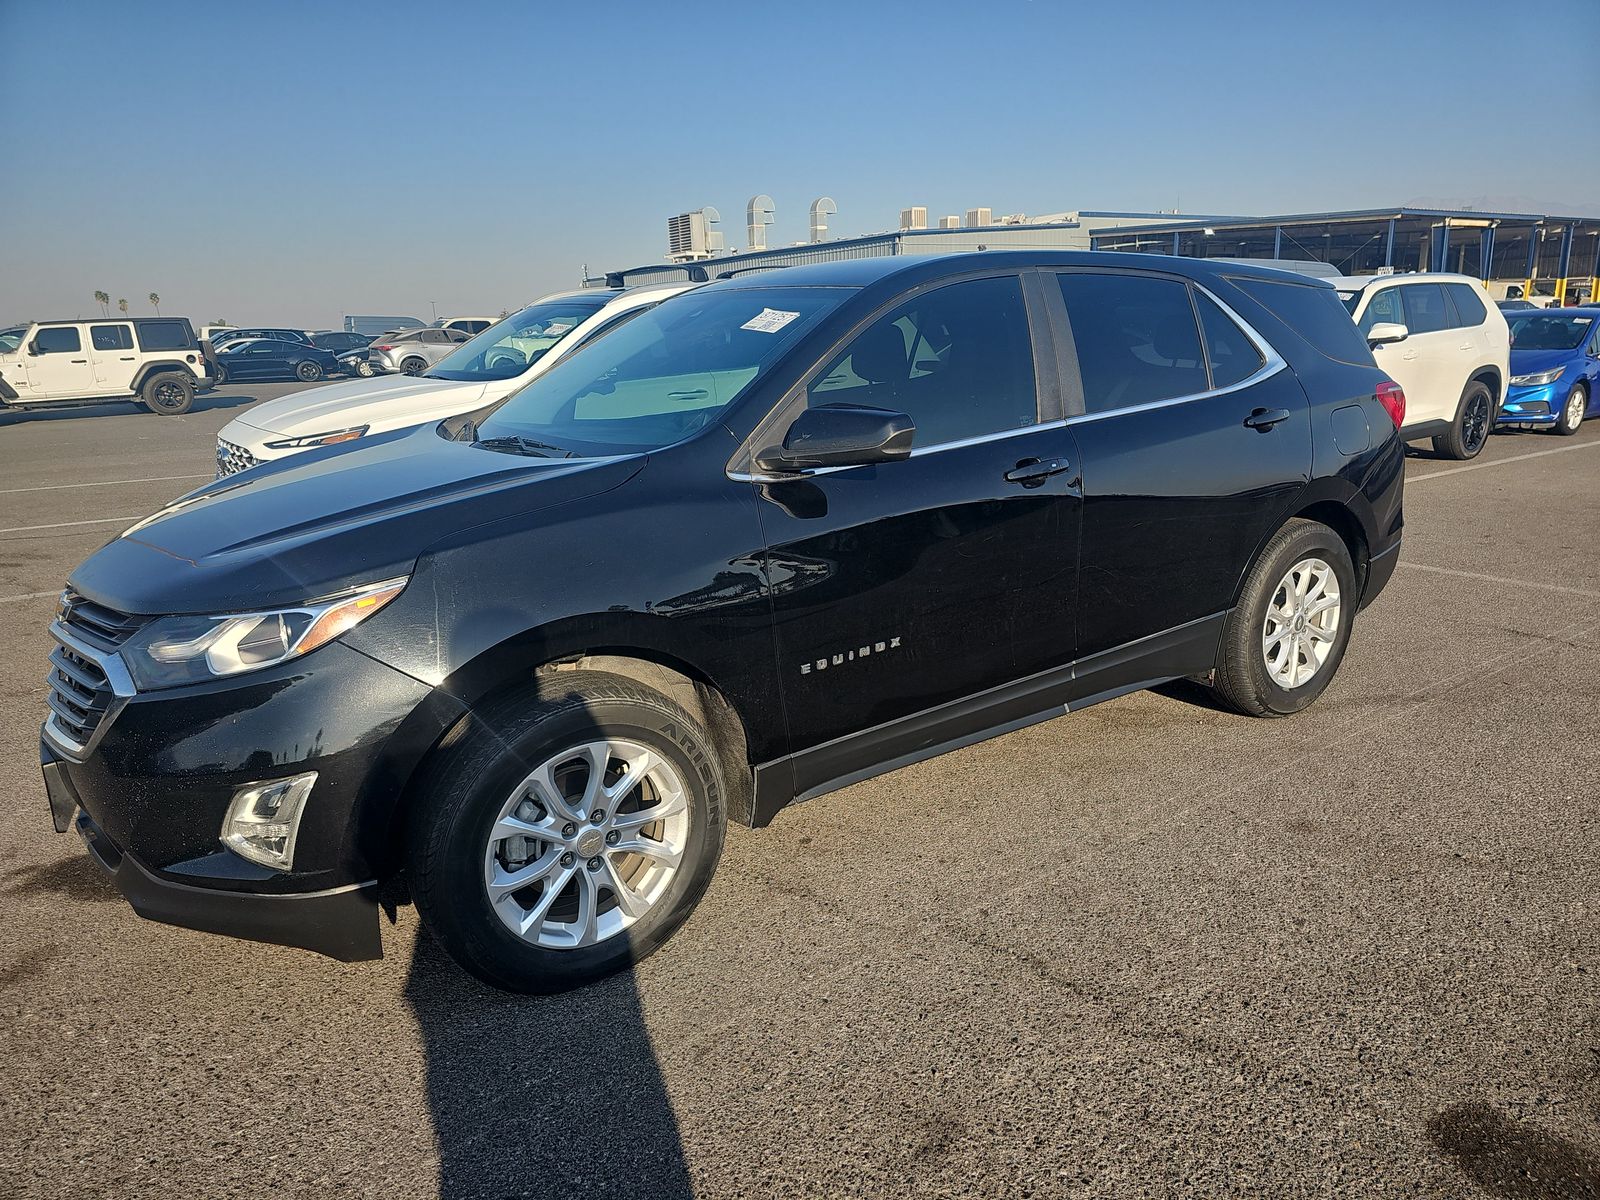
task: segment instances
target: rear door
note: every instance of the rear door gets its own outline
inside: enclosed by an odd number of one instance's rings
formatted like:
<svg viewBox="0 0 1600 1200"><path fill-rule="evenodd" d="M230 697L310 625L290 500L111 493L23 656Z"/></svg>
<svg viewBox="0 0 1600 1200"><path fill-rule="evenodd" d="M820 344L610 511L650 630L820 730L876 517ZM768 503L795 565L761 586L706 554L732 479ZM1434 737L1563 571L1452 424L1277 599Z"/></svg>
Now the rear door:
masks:
<svg viewBox="0 0 1600 1200"><path fill-rule="evenodd" d="M108 392L130 391L136 371L137 356L131 324L121 323L106 323L89 325L90 358L97 390Z"/></svg>
<svg viewBox="0 0 1600 1200"><path fill-rule="evenodd" d="M1084 269L1057 274L1081 375L1083 415L1068 418L1082 454L1084 502L1077 632L1081 694L1089 695L1210 667L1221 624L1247 563L1308 480L1312 460L1309 405L1302 387L1269 345L1204 289L1175 276Z"/></svg>
<svg viewBox="0 0 1600 1200"><path fill-rule="evenodd" d="M801 793L823 781L996 723L993 697L954 717L946 710L915 730L887 724L1051 668L1071 668L1078 512L1074 440L1062 421L1053 348L1041 310L1026 305L1021 275L1001 273L923 287L887 305L820 363L776 426L776 441L802 408L849 402L904 412L917 424L911 459L902 462L806 472L800 477L758 482L779 650L779 674L794 745L799 750L880 726L881 731L796 761L796 787ZM1029 465L1054 464L1029 476Z"/></svg>

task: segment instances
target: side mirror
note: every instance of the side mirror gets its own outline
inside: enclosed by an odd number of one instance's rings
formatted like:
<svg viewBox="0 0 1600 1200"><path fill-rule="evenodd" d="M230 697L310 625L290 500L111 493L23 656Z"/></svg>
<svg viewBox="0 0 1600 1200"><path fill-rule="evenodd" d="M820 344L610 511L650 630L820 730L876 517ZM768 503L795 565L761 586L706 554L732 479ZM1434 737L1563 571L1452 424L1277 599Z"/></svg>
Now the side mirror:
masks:
<svg viewBox="0 0 1600 1200"><path fill-rule="evenodd" d="M27 345L27 351L30 356L40 356L40 351L36 339L31 341Z"/></svg>
<svg viewBox="0 0 1600 1200"><path fill-rule="evenodd" d="M1403 341L1409 337L1409 330L1405 325L1391 322L1380 322L1374 324L1366 335L1369 348L1374 348L1381 345Z"/></svg>
<svg viewBox="0 0 1600 1200"><path fill-rule="evenodd" d="M790 426L781 447L770 447L756 455L756 467L767 472L792 472L811 468L860 465L898 461L909 457L916 427L910 417L903 413L861 405L839 404L806 409Z"/></svg>

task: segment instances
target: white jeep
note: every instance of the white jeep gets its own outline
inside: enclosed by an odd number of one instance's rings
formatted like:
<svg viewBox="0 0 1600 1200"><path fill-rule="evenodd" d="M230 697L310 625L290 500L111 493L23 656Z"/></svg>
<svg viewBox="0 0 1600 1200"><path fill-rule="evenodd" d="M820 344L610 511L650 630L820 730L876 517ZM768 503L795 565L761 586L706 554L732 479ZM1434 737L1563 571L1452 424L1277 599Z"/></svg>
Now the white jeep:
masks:
<svg viewBox="0 0 1600 1200"><path fill-rule="evenodd" d="M177 415L188 411L196 394L209 390L215 381L189 320L180 316L34 322L0 330L0 406L22 407L107 400L130 400L142 403L158 414Z"/></svg>

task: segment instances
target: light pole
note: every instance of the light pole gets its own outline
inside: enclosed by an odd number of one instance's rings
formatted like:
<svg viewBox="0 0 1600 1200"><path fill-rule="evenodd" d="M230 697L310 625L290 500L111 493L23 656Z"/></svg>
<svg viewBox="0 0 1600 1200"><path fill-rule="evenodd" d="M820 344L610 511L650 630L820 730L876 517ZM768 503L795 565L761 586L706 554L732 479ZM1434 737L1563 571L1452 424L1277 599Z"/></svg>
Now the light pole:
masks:
<svg viewBox="0 0 1600 1200"><path fill-rule="evenodd" d="M436 303L434 300L430 300L430 307L432 311L432 319L437 320L437 315Z"/></svg>

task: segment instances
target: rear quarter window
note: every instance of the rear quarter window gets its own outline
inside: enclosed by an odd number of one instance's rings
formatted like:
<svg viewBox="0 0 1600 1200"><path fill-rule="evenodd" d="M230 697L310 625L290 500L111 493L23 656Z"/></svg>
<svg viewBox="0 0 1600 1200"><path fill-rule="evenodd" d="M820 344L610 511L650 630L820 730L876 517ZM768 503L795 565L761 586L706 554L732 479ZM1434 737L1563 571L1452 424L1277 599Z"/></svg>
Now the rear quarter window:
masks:
<svg viewBox="0 0 1600 1200"><path fill-rule="evenodd" d="M174 320L150 320L141 322L136 326L141 349L147 352L192 349L194 345L192 333L186 322Z"/></svg>
<svg viewBox="0 0 1600 1200"><path fill-rule="evenodd" d="M1471 327L1481 325L1487 317L1487 311L1474 289L1467 284L1445 284L1445 289L1453 304L1459 325Z"/></svg>
<svg viewBox="0 0 1600 1200"><path fill-rule="evenodd" d="M1372 365L1373 361L1365 341L1333 288L1242 277L1231 277L1229 283L1267 308L1285 324L1320 353L1331 359L1356 365Z"/></svg>

